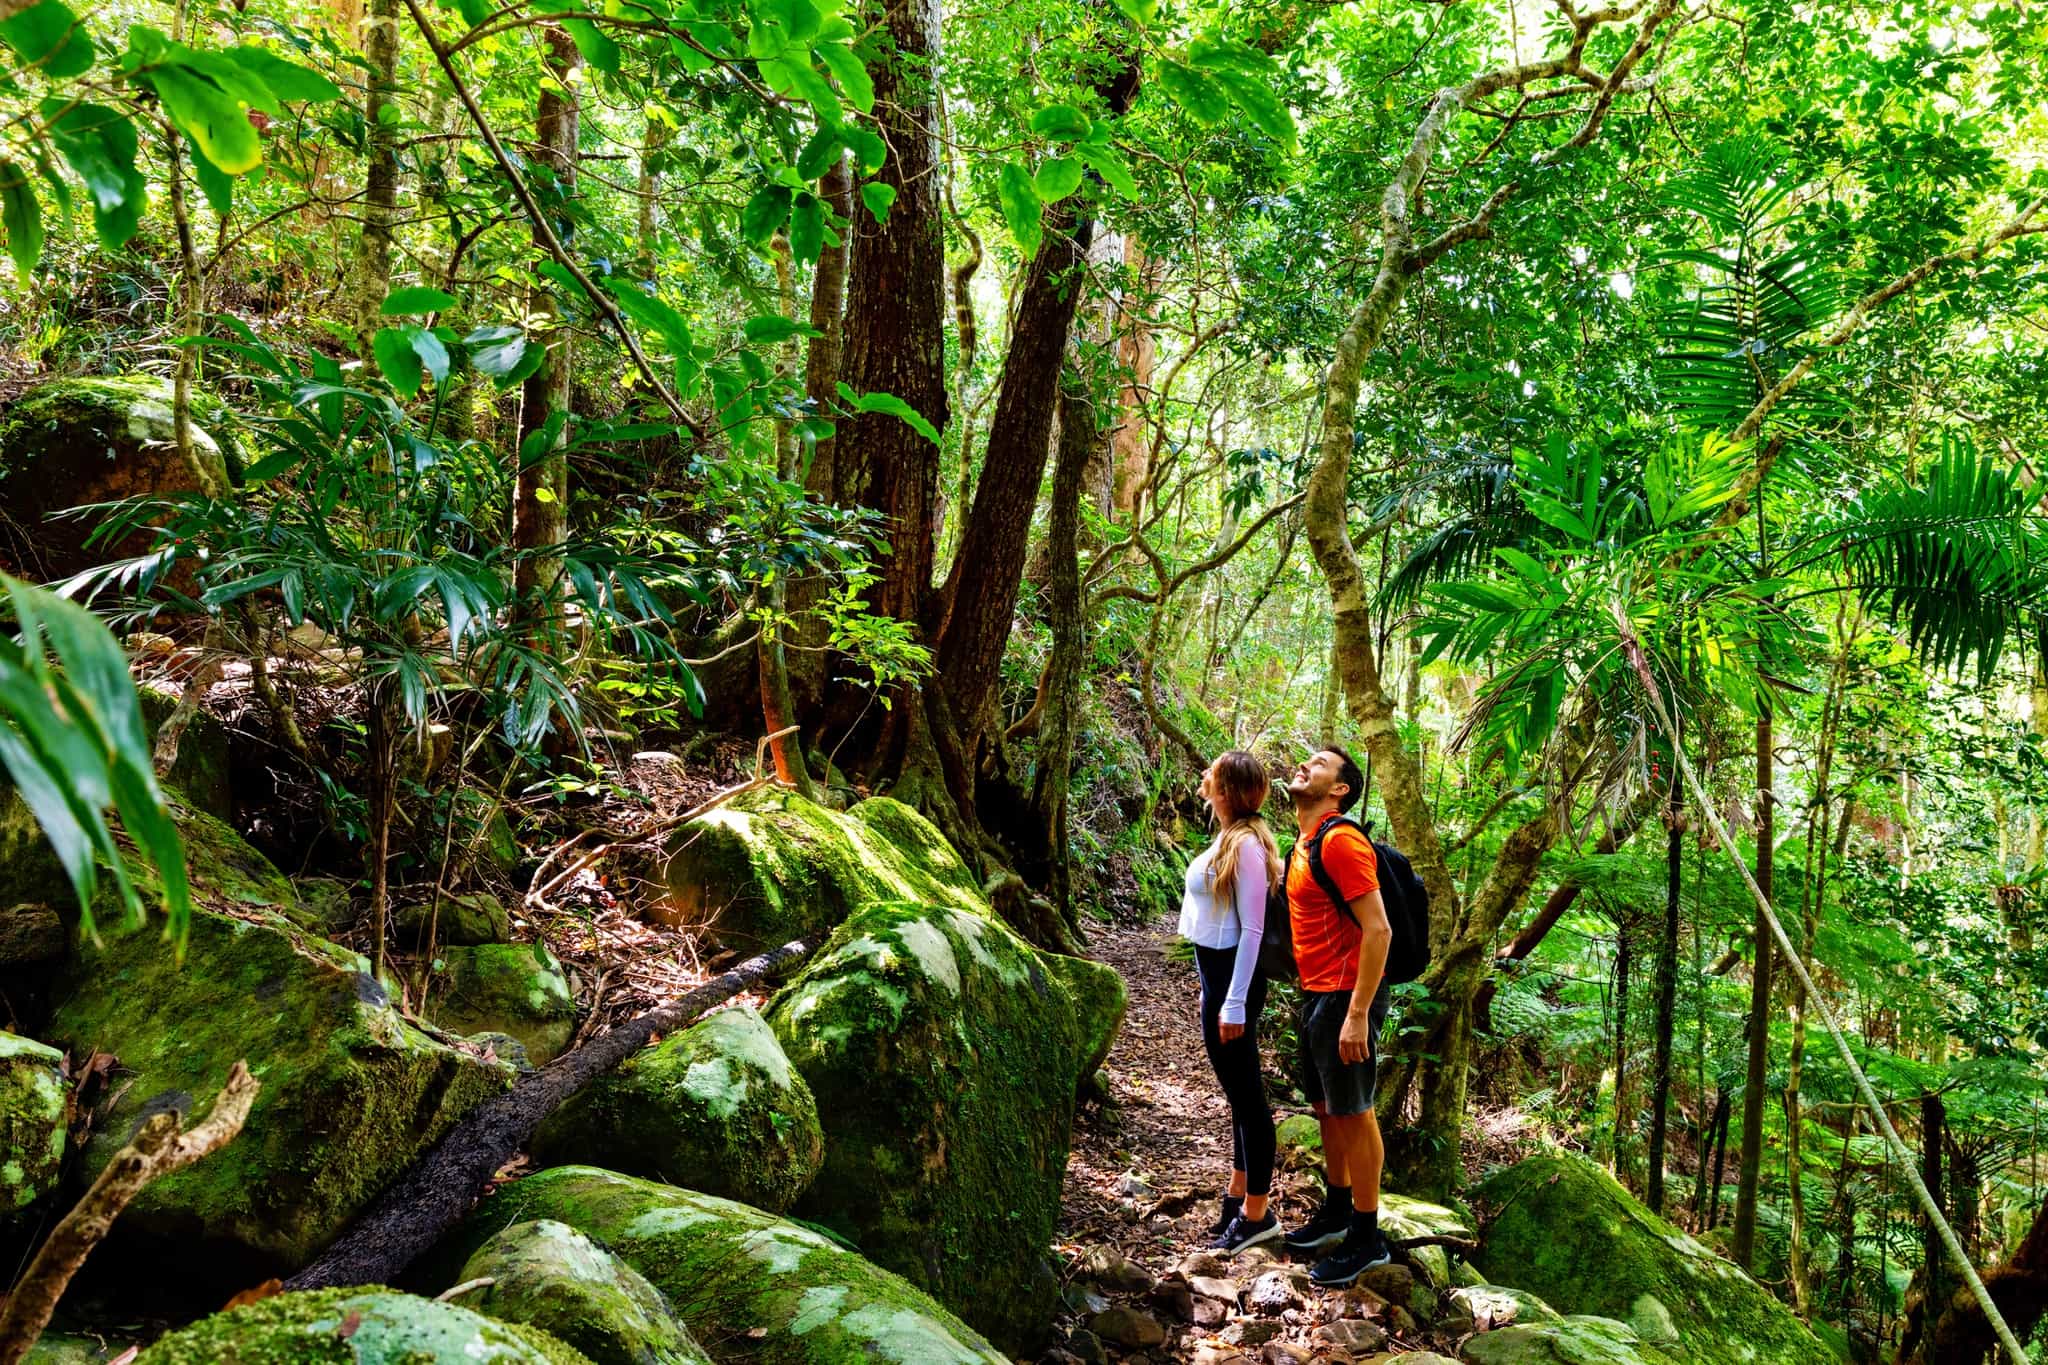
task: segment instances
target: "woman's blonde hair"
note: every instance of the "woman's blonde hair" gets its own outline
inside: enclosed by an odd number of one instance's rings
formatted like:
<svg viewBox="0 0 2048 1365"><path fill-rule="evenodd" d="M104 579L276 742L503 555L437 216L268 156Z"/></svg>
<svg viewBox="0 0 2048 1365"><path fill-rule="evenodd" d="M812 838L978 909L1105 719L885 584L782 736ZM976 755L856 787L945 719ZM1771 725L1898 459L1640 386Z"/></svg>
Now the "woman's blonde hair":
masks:
<svg viewBox="0 0 2048 1365"><path fill-rule="evenodd" d="M1280 875L1281 865L1277 842L1262 813L1271 782L1262 764L1250 753L1243 750L1230 750L1221 755L1214 764L1212 780L1223 816L1223 827L1216 840L1210 870L1213 893L1220 899L1233 897L1241 846L1247 838L1256 840L1265 852L1269 885Z"/></svg>

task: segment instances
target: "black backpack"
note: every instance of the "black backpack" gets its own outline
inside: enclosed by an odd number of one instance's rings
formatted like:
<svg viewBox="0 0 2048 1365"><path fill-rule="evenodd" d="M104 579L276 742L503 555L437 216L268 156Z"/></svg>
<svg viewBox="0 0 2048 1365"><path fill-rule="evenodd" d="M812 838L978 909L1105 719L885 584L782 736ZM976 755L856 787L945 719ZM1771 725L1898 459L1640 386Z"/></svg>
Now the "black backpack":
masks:
<svg viewBox="0 0 2048 1365"><path fill-rule="evenodd" d="M1260 946L1259 971L1269 978L1292 979L1298 974L1294 956L1286 884L1294 855L1305 843L1311 876L1330 901L1348 914L1349 906L1321 860L1321 841L1340 823L1357 828L1371 840L1377 862L1379 886L1392 933L1385 973L1386 981L1397 984L1417 980L1430 964L1428 892L1406 856L1388 844L1370 838L1370 828L1342 815L1323 824L1314 836L1290 848L1283 874L1269 891L1265 927Z"/></svg>

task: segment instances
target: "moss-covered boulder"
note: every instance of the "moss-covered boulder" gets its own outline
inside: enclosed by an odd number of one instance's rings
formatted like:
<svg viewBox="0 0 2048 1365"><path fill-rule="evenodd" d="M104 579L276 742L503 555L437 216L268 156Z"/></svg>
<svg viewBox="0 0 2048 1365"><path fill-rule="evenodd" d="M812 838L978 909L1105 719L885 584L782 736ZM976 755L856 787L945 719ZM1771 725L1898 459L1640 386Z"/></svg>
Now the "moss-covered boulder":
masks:
<svg viewBox="0 0 2048 1365"><path fill-rule="evenodd" d="M1679 1365L1747 1359L1773 1359L1767 1356L1673 1356L1642 1340L1627 1324L1596 1316L1569 1316L1550 1321L1512 1325L1473 1336L1462 1346L1462 1358L1474 1365Z"/></svg>
<svg viewBox="0 0 2048 1365"><path fill-rule="evenodd" d="M856 912L774 1000L768 1018L816 1097L826 1133L826 1166L797 1208L849 1239L873 1261L926 1288L1006 1349L1028 1350L1051 1321L1059 1287L1046 1257L1056 1228L1078 1081L1092 1072L1121 1019L1125 990L1115 971L1096 963L1040 952L994 919L949 905L880 904Z"/></svg>
<svg viewBox="0 0 2048 1365"><path fill-rule="evenodd" d="M155 932L106 933L101 947L80 947L56 983L46 1037L70 1047L115 1053L121 1082L98 1118L82 1166L90 1179L151 1113L169 1109L202 1114L237 1059L246 1059L263 1086L243 1133L222 1151L152 1183L123 1215L115 1236L176 1250L178 1268L224 1284L240 1285L302 1265L387 1183L472 1106L509 1084L510 1069L434 1042L403 1018L359 955L314 937L276 916L235 917L197 910L182 965Z"/></svg>
<svg viewBox="0 0 2048 1365"><path fill-rule="evenodd" d="M45 1331L29 1349L21 1365L109 1365L135 1347L136 1343L126 1336L92 1333Z"/></svg>
<svg viewBox="0 0 2048 1365"><path fill-rule="evenodd" d="M544 1123L533 1145L534 1156L547 1164L593 1164L718 1195L774 1212L788 1210L810 1185L822 1162L824 1146L818 1111L808 1084L788 1060L774 1032L754 1009L743 1006L721 1011L649 1048L575 1096Z"/></svg>
<svg viewBox="0 0 2048 1365"><path fill-rule="evenodd" d="M403 906L396 912L395 921L400 940L411 946L423 945L428 938L430 925L435 944L465 946L507 943L511 937L510 913L498 897L487 891L474 891L445 896L439 902L425 901Z"/></svg>
<svg viewBox="0 0 2048 1365"><path fill-rule="evenodd" d="M448 1249L463 1258L499 1230L516 1223L544 1218L568 1224L608 1249L656 1285L699 1340L736 1346L725 1358L774 1365L871 1365L1008 1365L1005 1357L921 1290L808 1228L733 1202L589 1167L558 1167L515 1182L483 1201Z"/></svg>
<svg viewBox="0 0 2048 1365"><path fill-rule="evenodd" d="M1476 1264L1489 1280L1533 1292L1565 1313L1601 1315L1658 1332L1675 1328L1673 1353L1688 1359L1778 1365L1831 1365L1836 1357L1781 1303L1745 1274L1645 1208L1598 1166L1574 1155L1538 1155L1491 1175L1471 1192L1474 1201L1490 1212Z"/></svg>
<svg viewBox="0 0 2048 1365"><path fill-rule="evenodd" d="M66 1142L68 1095L63 1076L64 1057L60 1051L12 1033L0 1032L0 1216L18 1213L54 1189L59 1181Z"/></svg>
<svg viewBox="0 0 2048 1365"><path fill-rule="evenodd" d="M547 1219L511 1225L488 1240L462 1269L462 1282L478 1286L458 1297L462 1305L490 1317L539 1328L579 1350L596 1365L709 1365L709 1358L674 1315L664 1295L636 1271L569 1225Z"/></svg>
<svg viewBox="0 0 2048 1365"><path fill-rule="evenodd" d="M172 383L150 375L54 379L15 396L0 415L0 564L20 576L46 580L66 577L97 564L140 551L148 543L139 536L119 545L88 549L85 544L95 522L84 517L49 518L71 507L136 497L201 491L223 497L231 489L231 423L225 406L204 395L194 395L192 459L181 456L174 433Z"/></svg>
<svg viewBox="0 0 2048 1365"><path fill-rule="evenodd" d="M590 1365L588 1358L544 1332L517 1323L501 1322L461 1307L387 1290L345 1288L279 1295L212 1316L159 1340L137 1356L136 1365L389 1365Z"/></svg>
<svg viewBox="0 0 2048 1365"><path fill-rule="evenodd" d="M194 712L180 735L176 760L164 778L194 806L217 819L228 820L233 817L232 759L231 740L227 726L217 717L201 709ZM137 687L144 723L153 744L164 722L173 715L182 698L180 691L156 683L144 683Z"/></svg>
<svg viewBox="0 0 2048 1365"><path fill-rule="evenodd" d="M445 994L430 1000L429 1009L435 1023L456 1033L499 1032L519 1040L534 1066L544 1065L563 1051L573 1035L576 1021L576 1004L560 962L543 945L491 943L448 948L441 954L445 964Z"/></svg>
<svg viewBox="0 0 2048 1365"><path fill-rule="evenodd" d="M68 950L68 936L61 916L47 904L36 902L22 902L0 907L0 971L28 968L60 960Z"/></svg>
<svg viewBox="0 0 2048 1365"><path fill-rule="evenodd" d="M980 911L986 908L972 875L936 828L908 807L886 798L870 798L840 813L791 793L764 791L741 798L681 828L669 843L664 876L667 896L651 912L666 923L711 926L725 942L746 949L772 946L803 935L828 931L859 906L878 901L915 901Z"/></svg>

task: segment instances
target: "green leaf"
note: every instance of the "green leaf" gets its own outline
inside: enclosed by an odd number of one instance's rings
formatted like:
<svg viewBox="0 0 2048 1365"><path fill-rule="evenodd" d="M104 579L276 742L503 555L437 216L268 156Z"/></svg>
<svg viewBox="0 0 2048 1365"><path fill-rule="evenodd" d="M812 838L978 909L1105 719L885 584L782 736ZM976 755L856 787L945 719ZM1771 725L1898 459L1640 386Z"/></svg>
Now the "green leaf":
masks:
<svg viewBox="0 0 2048 1365"><path fill-rule="evenodd" d="M848 147L853 154L861 174L871 174L880 168L887 159L887 147L883 140L869 129L857 126L845 126L840 130Z"/></svg>
<svg viewBox="0 0 2048 1365"><path fill-rule="evenodd" d="M444 383L450 371L450 356L445 344L435 331L413 325L407 325L403 330L411 347L428 375L438 384Z"/></svg>
<svg viewBox="0 0 2048 1365"><path fill-rule="evenodd" d="M1119 154L1113 148L1084 142L1074 149L1077 156L1123 198L1136 200L1139 192L1135 180Z"/></svg>
<svg viewBox="0 0 2048 1365"><path fill-rule="evenodd" d="M750 318L743 325L743 332L748 342L756 345L777 344L794 337L815 337L821 334L814 328L785 316L770 314Z"/></svg>
<svg viewBox="0 0 2048 1365"><path fill-rule="evenodd" d="M1092 121L1076 107L1065 104L1055 104L1041 108L1033 114L1030 123L1031 130L1036 134L1050 138L1071 141L1079 141L1087 137L1093 126Z"/></svg>
<svg viewBox="0 0 2048 1365"><path fill-rule="evenodd" d="M803 263L815 263L821 254L826 230L824 202L817 196L806 193L796 195L791 215L789 239L793 259Z"/></svg>
<svg viewBox="0 0 2048 1365"><path fill-rule="evenodd" d="M680 357L690 354L693 343L692 333L686 319L670 305L642 289L634 282L614 276L604 279L604 285L617 301L621 311L634 321L661 337L671 354Z"/></svg>
<svg viewBox="0 0 2048 1365"><path fill-rule="evenodd" d="M208 203L217 215L224 217L232 210L232 178L226 175L206 157L196 144L187 138L187 147L191 154L195 179Z"/></svg>
<svg viewBox="0 0 2048 1365"><path fill-rule="evenodd" d="M1215 79L1228 91L1230 97L1260 131L1290 149L1295 145L1296 131L1292 116L1265 79L1232 70L1217 72Z"/></svg>
<svg viewBox="0 0 2048 1365"><path fill-rule="evenodd" d="M381 303L380 312L384 317L422 315L453 308L459 303L455 297L439 289L427 286L408 286L391 291Z"/></svg>
<svg viewBox="0 0 2048 1365"><path fill-rule="evenodd" d="M874 105L874 86L864 62L849 46L841 43L823 43L813 51L838 83L848 102L862 114L872 114Z"/></svg>
<svg viewBox="0 0 2048 1365"><path fill-rule="evenodd" d="M1281 75L1281 67L1270 55L1255 47L1234 39L1206 35L1193 38L1188 49L1189 65L1197 69L1220 73L1229 72L1271 80Z"/></svg>
<svg viewBox="0 0 2048 1365"><path fill-rule="evenodd" d="M1141 28L1151 24L1156 13L1156 0L1116 0L1117 9L1135 25Z"/></svg>
<svg viewBox="0 0 2048 1365"><path fill-rule="evenodd" d="M1002 212L1013 239L1027 259L1034 255L1042 240L1041 202L1031 174L1023 166L1009 161L1002 166L998 179L998 193Z"/></svg>
<svg viewBox="0 0 2048 1365"><path fill-rule="evenodd" d="M740 222L742 237L756 245L765 245L788 220L791 209L792 191L785 186L770 185L756 192L742 209Z"/></svg>
<svg viewBox="0 0 2048 1365"><path fill-rule="evenodd" d="M525 377L529 360L535 368L544 356L544 348L528 339L522 330L515 326L501 324L477 328L462 340L468 349L471 363L477 371L492 379L502 389Z"/></svg>
<svg viewBox="0 0 2048 1365"><path fill-rule="evenodd" d="M591 66L607 74L618 74L621 64L621 50L618 44L601 30L596 23L589 19L574 18L562 20L562 27L586 62Z"/></svg>
<svg viewBox="0 0 2048 1365"><path fill-rule="evenodd" d="M1230 96L1216 79L1168 59L1162 59L1157 66L1157 82L1181 108L1201 123L1209 125L1219 124L1228 118L1232 106Z"/></svg>
<svg viewBox="0 0 2048 1365"><path fill-rule="evenodd" d="M1063 157L1046 160L1034 175L1034 186L1039 196L1047 203L1054 203L1074 193L1080 186L1084 173L1082 163L1074 158Z"/></svg>
<svg viewBox="0 0 2048 1365"><path fill-rule="evenodd" d="M776 93L801 99L811 105L821 119L837 122L843 112L843 107L829 83L811 67L807 53L799 51L788 57L759 60L758 68L763 78Z"/></svg>
<svg viewBox="0 0 2048 1365"><path fill-rule="evenodd" d="M897 196L896 188L884 183L871 181L862 185L860 192L862 201L877 223L885 223Z"/></svg>
<svg viewBox="0 0 2048 1365"><path fill-rule="evenodd" d="M259 47L244 45L228 50L225 55L263 83L278 100L291 103L312 103L333 101L342 98L342 91L328 78L309 68L287 60Z"/></svg>
<svg viewBox="0 0 2048 1365"><path fill-rule="evenodd" d="M386 327L378 330L372 338L373 355L382 374L400 396L406 399L415 397L424 383L424 369L419 355L405 329Z"/></svg>
<svg viewBox="0 0 2048 1365"><path fill-rule="evenodd" d="M182 64L167 64L147 74L172 122L189 135L222 173L240 176L261 163L261 141L240 104L211 80Z"/></svg>
<svg viewBox="0 0 2048 1365"><path fill-rule="evenodd" d="M40 204L30 185L26 168L11 160L0 159L0 226L6 231L8 251L22 277L26 278L40 259L44 237Z"/></svg>
<svg viewBox="0 0 2048 1365"><path fill-rule="evenodd" d="M856 395L849 385L841 381L836 387L841 399L858 412L880 413L897 417L936 445L941 442L938 431L906 401L892 394L873 392Z"/></svg>
<svg viewBox="0 0 2048 1365"><path fill-rule="evenodd" d="M15 51L22 66L35 69L48 80L63 80L82 75L91 69L95 56L92 41L74 12L59 0L44 0L0 22L0 39Z"/></svg>
<svg viewBox="0 0 2048 1365"><path fill-rule="evenodd" d="M806 143L799 156L796 165L798 176L806 182L817 181L827 172L838 157L843 143L837 128L822 125Z"/></svg>

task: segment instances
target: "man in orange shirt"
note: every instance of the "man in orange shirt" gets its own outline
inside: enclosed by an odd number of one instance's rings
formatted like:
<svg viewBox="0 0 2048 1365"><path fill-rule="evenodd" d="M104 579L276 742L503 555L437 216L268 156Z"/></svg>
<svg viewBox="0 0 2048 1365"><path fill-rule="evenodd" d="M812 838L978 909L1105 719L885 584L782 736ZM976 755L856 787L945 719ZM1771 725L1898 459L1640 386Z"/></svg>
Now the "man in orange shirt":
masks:
<svg viewBox="0 0 2048 1365"><path fill-rule="evenodd" d="M1305 1090L1320 1121L1328 1175L1326 1204L1303 1227L1286 1235L1285 1244L1296 1251L1331 1250L1311 1268L1311 1279L1320 1286L1350 1285L1363 1271L1392 1259L1377 1222L1384 1149L1376 1118L1376 1040L1389 1005L1383 977L1392 934L1378 884L1376 853L1360 827L1343 818L1363 792L1363 777L1355 761L1341 749L1325 748L1307 757L1288 784L1301 836L1288 866L1287 895L1296 961L1303 985L1299 1025ZM1317 837L1325 879L1344 899L1337 904L1312 872L1307 848Z"/></svg>

